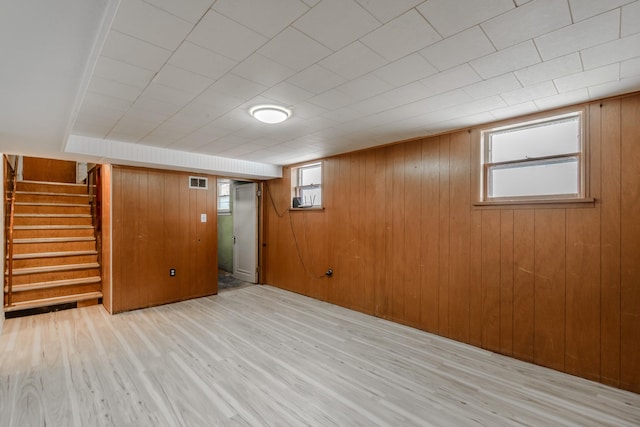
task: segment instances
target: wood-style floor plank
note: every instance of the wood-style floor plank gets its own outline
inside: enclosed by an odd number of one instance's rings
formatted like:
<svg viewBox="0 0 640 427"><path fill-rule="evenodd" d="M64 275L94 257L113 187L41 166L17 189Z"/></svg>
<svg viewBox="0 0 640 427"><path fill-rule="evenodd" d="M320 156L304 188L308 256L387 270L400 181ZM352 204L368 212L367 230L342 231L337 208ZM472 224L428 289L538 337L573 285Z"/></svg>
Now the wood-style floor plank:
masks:
<svg viewBox="0 0 640 427"><path fill-rule="evenodd" d="M215 296L110 316L99 306L6 320L0 338L0 426L13 427L46 425L83 426L342 426L591 425L640 426L640 396L462 344L424 332L268 286L253 286L223 292Z"/></svg>

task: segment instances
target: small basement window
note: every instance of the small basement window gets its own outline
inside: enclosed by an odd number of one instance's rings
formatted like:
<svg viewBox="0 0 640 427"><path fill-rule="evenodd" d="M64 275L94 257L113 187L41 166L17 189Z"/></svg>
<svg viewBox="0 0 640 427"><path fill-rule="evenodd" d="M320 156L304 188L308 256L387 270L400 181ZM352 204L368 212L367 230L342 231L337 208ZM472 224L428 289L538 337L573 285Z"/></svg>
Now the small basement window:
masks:
<svg viewBox="0 0 640 427"><path fill-rule="evenodd" d="M291 168L292 198L292 208L322 208L322 163L318 162Z"/></svg>
<svg viewBox="0 0 640 427"><path fill-rule="evenodd" d="M585 175L582 112L574 112L567 114L519 124L487 130L482 133L483 153L482 181L483 185L482 197L485 202L543 200L580 199L585 197Z"/></svg>

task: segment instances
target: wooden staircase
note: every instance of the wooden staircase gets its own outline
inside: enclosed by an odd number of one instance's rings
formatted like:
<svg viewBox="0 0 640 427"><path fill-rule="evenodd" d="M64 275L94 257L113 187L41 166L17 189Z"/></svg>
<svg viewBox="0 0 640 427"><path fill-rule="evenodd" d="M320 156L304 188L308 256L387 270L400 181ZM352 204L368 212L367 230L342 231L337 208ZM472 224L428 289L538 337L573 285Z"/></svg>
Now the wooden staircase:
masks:
<svg viewBox="0 0 640 427"><path fill-rule="evenodd" d="M97 303L102 296L101 287L101 274L94 227L92 223L91 206L86 184L68 184L31 181L19 181L16 185L13 234L13 255L11 260L7 254L7 263L11 263L12 271L11 304L8 305L8 287L5 279L4 312L24 310L71 303L86 305Z"/></svg>

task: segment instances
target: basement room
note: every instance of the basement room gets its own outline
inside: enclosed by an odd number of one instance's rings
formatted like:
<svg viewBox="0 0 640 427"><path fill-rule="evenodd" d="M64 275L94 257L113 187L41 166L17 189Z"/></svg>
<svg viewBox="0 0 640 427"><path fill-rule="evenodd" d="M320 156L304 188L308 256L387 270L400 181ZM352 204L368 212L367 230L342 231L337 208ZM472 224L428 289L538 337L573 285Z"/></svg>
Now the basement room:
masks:
<svg viewBox="0 0 640 427"><path fill-rule="evenodd" d="M0 146L4 201L2 205L3 304L0 314L0 426L181 426L640 426L640 0L12 0L0 4Z"/></svg>

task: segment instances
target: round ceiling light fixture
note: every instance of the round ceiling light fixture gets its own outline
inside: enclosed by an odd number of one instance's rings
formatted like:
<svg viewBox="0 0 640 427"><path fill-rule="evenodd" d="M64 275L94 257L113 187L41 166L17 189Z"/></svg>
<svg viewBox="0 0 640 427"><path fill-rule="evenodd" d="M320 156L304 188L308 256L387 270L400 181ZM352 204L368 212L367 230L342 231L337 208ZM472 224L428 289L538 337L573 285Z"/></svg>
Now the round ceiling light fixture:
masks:
<svg viewBox="0 0 640 427"><path fill-rule="evenodd" d="M288 119L291 115L291 110L285 108L280 106L272 105L258 105L253 107L249 110L250 114L256 119L264 123L271 124L275 124L280 123Z"/></svg>

